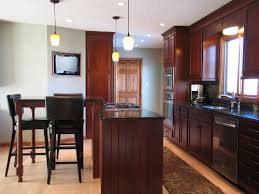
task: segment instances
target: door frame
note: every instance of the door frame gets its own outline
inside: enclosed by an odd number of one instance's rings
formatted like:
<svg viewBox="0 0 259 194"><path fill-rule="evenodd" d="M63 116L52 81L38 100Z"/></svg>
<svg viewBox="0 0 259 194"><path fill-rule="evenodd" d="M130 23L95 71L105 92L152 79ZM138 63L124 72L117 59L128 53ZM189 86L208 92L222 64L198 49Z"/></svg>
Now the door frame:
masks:
<svg viewBox="0 0 259 194"><path fill-rule="evenodd" d="M139 74L139 105L141 108L142 104L142 70L143 62L143 58L120 58L120 61L130 61L134 60L139 62L140 69ZM113 84L114 82L113 87L113 97L114 95L113 101L116 102L116 64L120 62L114 62L113 65Z"/></svg>

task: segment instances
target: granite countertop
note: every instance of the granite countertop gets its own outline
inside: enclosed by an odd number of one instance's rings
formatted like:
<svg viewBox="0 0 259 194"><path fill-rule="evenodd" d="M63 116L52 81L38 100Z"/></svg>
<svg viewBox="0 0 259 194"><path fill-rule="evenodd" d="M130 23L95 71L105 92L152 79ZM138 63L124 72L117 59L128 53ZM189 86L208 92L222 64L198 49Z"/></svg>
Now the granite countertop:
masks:
<svg viewBox="0 0 259 194"><path fill-rule="evenodd" d="M101 118L102 120L115 119L133 119L131 120L138 119L164 119L164 117L154 112L144 109L136 109L132 108L134 109L126 109L108 110L104 110L101 114Z"/></svg>
<svg viewBox="0 0 259 194"><path fill-rule="evenodd" d="M201 105L203 104L196 105L189 103L179 103L179 105L180 105L192 108L204 110L209 111L211 111L215 113L227 115L232 116L238 118L242 118L251 120L255 121L259 121L259 112L255 112L247 110L242 110L242 109L238 111L237 109L231 109L227 107L223 109L215 109L208 107L212 105Z"/></svg>

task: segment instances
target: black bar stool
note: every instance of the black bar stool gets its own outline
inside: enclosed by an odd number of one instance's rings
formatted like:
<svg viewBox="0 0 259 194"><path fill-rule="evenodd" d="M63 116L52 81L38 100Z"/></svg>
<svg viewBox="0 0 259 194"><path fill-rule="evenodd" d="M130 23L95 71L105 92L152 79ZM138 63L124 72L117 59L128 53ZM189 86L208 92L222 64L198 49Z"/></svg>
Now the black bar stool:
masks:
<svg viewBox="0 0 259 194"><path fill-rule="evenodd" d="M24 147L21 149L26 150L31 150L31 153L23 153L23 155L28 156L28 155L32 157L32 160L34 164L35 156L38 155L46 155L47 163L48 164L49 159L48 150L49 152L48 143L48 134L47 130L48 130L49 121L45 118L39 119L32 118L28 120L22 120L22 130L31 130L33 135L32 136L32 146L28 147ZM5 174L6 178L7 177L9 169L10 161L12 156L16 156L15 157L14 167L16 167L17 158L17 154L16 149L14 152L13 149L15 140L17 123L15 118L16 114L15 105L15 101L21 99L21 94L15 94L11 95L7 95L7 97L9 108L9 112L12 119L12 133L11 140L8 157ZM44 134L45 146L35 146L35 130L43 130ZM36 152L36 149L45 149L45 152L39 152L41 153ZM34 109L33 111L33 118L34 116Z"/></svg>
<svg viewBox="0 0 259 194"><path fill-rule="evenodd" d="M55 169L55 164L77 164L78 168L78 174L80 184L81 182L81 163L82 153L80 148L81 142L83 138L83 120L84 100L82 97L60 96L54 96L50 97L46 97L46 101L47 119L51 120L52 124L51 141L50 153L50 157L48 167L48 178L47 183L50 184L51 178L51 173L52 169ZM75 139L76 151L77 161L67 162L56 162L55 157L55 153L57 149L56 140L56 135L60 134L75 134ZM62 126L65 122L70 123L66 127Z"/></svg>
<svg viewBox="0 0 259 194"><path fill-rule="evenodd" d="M57 148L57 160L59 157L59 150L62 149L75 149L75 143L61 143L61 134L58 134L58 139L57 146L56 150ZM74 97L78 97L83 98L83 94L81 93L55 93L52 95L57 96ZM65 128L71 128L70 123L66 121L63 121L61 125L61 122L59 126ZM83 155L82 155L81 167L82 169L84 165L83 162ZM81 147L80 145L81 151L83 154L83 142L79 142L82 143Z"/></svg>

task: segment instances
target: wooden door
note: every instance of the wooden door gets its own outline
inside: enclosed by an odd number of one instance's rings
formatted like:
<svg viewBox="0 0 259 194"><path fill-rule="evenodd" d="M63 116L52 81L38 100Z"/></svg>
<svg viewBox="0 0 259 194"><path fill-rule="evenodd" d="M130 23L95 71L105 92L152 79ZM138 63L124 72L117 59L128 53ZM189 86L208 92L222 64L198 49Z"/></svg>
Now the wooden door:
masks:
<svg viewBox="0 0 259 194"><path fill-rule="evenodd" d="M243 75L244 78L259 78L259 57L258 53L259 47L259 40L258 36L259 32L258 24L259 18L259 3L258 1L250 7L248 8L247 19L247 23L245 35L245 54L244 58Z"/></svg>
<svg viewBox="0 0 259 194"><path fill-rule="evenodd" d="M141 105L141 68L142 60L138 59L121 59L115 66L116 77L115 84L116 82L115 88L116 102L119 103L133 103L139 105Z"/></svg>
<svg viewBox="0 0 259 194"><path fill-rule="evenodd" d="M190 47L190 61L191 59L190 68L190 80L193 81L201 81L202 65L202 32L200 29L199 31L193 32L191 32Z"/></svg>

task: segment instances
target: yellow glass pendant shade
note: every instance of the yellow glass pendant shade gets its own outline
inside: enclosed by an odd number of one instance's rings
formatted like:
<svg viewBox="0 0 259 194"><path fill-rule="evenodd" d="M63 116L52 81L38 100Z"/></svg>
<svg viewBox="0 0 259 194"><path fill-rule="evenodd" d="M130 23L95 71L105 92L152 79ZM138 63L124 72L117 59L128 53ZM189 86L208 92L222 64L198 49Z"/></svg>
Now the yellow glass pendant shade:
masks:
<svg viewBox="0 0 259 194"><path fill-rule="evenodd" d="M56 47L59 46L60 42L60 35L56 33L54 33L50 35L50 37L51 45Z"/></svg>

